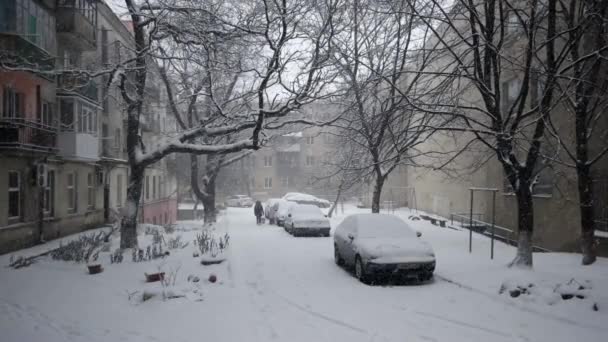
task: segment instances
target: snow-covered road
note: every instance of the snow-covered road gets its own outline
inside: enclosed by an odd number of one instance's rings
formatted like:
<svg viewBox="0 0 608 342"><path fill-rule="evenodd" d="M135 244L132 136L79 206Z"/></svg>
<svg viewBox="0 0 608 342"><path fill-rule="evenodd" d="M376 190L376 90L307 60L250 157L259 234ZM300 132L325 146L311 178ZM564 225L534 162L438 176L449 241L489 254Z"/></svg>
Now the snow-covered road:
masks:
<svg viewBox="0 0 608 342"><path fill-rule="evenodd" d="M275 225L254 226L250 210L233 209L227 223L232 237L231 276L236 292L249 299L243 305L253 316L255 330L249 340L266 341L522 341L546 341L549 333L552 341L570 341L580 338L584 329L573 322L543 317L541 313L530 312L506 303L503 297L489 295L446 281L439 270L435 281L431 284L406 286L368 286L359 282L344 270L335 265L333 259L332 238L294 238Z"/></svg>
<svg viewBox="0 0 608 342"><path fill-rule="evenodd" d="M475 237L473 255L466 252L467 232L435 227L424 221L411 222L434 247L438 262L435 281L422 285L390 286L370 286L360 283L346 271L336 266L333 261L332 238L294 238L275 225L256 225L251 209L229 208L217 229L226 229L231 237L228 260L220 265L202 266L192 254L196 249L192 242L187 248L173 250L167 259L136 263L126 260L120 264L109 265L103 255L105 272L93 276L86 274L82 264L42 260L29 267L17 270L0 267L0 342L123 341L298 342L339 341L482 341L587 342L604 341L608 328L605 324L607 300L608 259L600 259L593 267L580 268L577 255L557 254L536 255L535 271L510 270L504 266L514 253L513 248L498 243L495 261L488 260L486 238ZM502 281L511 277L533 282L576 279L593 281L595 297L591 299L566 301L549 305L532 297L515 299L497 293ZM128 299L130 294L161 290L159 283L144 283L142 274L161 269L168 272L179 269L177 289L197 289L203 300L183 298L164 301L158 298L141 303ZM176 231L186 241L192 241L200 231L200 222L187 223L197 230ZM21 251L17 254L34 255L56 243ZM211 272L219 276L216 284L205 281ZM590 307L594 300L600 303L600 312L593 312ZM203 279L198 283L190 283L185 279L192 275ZM0 256L0 266L8 264L8 255ZM332 219L333 228L345 216ZM142 236L140 241L144 246L149 236ZM397 213L406 218L408 211Z"/></svg>

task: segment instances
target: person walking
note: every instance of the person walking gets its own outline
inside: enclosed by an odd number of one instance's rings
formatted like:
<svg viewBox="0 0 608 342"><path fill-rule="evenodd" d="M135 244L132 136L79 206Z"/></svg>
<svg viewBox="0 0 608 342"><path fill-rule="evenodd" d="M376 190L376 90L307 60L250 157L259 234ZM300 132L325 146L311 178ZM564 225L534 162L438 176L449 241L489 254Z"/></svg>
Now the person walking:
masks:
<svg viewBox="0 0 608 342"><path fill-rule="evenodd" d="M262 222L261 218L264 212L263 206L259 200L257 200L254 206L254 213L256 217L256 222L257 224L261 224Z"/></svg>

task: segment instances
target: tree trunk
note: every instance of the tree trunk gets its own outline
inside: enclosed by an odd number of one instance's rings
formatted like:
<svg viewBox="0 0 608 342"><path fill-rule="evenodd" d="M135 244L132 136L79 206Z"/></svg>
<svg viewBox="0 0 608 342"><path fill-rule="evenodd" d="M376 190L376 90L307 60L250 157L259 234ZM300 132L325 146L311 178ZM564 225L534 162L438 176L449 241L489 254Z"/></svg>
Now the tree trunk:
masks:
<svg viewBox="0 0 608 342"><path fill-rule="evenodd" d="M205 186L205 200L203 201L204 211L204 223L207 224L216 222L216 210L215 199L216 191L215 176L211 176Z"/></svg>
<svg viewBox="0 0 608 342"><path fill-rule="evenodd" d="M335 200L332 206L329 211L327 216L330 218L331 218L333 213L337 206L341 196L342 190L340 186L338 189L338 191Z"/></svg>
<svg viewBox="0 0 608 342"><path fill-rule="evenodd" d="M515 259L510 264L510 266L531 267L533 266L532 242L532 236L534 224L533 207L533 200L530 185L527 181L520 180L519 186L516 192L518 211L518 238L517 253Z"/></svg>
<svg viewBox="0 0 608 342"><path fill-rule="evenodd" d="M377 176L372 198L372 213L379 213L380 211L380 202L382 189L385 181L385 178L381 176Z"/></svg>
<svg viewBox="0 0 608 342"><path fill-rule="evenodd" d="M593 184L588 165L582 165L577 168L578 181L579 199L581 226L581 251L583 255L582 264L585 265L590 265L596 261L596 257L595 238L594 233L595 229L594 218L593 195Z"/></svg>
<svg viewBox="0 0 608 342"><path fill-rule="evenodd" d="M142 187L145 168L140 166L131 166L131 172L129 178L129 183L127 189L127 198L125 208L126 212L125 212L121 221L121 240L120 245L121 249L130 248L137 248L138 244L137 231L137 220L140 200L141 198Z"/></svg>

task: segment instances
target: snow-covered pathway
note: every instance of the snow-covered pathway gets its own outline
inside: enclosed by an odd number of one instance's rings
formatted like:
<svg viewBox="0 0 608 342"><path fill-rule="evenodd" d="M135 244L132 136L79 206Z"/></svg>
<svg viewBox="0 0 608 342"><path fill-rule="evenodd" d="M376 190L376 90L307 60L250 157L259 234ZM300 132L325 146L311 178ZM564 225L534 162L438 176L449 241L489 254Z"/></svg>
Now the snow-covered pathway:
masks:
<svg viewBox="0 0 608 342"><path fill-rule="evenodd" d="M250 210L232 209L227 221L233 242L231 262L233 280L238 293L247 293L249 309L244 310L256 314L255 320L257 341L441 341L571 341L587 335L592 337L598 333L563 320L543 317L540 313L527 311L507 303L505 297L488 295L444 280L440 273L433 283L419 286L368 286L360 283L345 271L333 263L332 238L293 238L278 227L269 225L255 226Z"/></svg>

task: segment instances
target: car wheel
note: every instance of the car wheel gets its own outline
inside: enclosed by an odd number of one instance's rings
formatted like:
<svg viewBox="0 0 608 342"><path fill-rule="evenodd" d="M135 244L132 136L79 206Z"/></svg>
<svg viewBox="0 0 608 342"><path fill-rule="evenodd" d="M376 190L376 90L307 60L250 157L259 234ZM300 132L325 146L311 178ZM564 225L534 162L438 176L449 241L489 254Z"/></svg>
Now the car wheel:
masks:
<svg viewBox="0 0 608 342"><path fill-rule="evenodd" d="M358 255L357 254L355 261L355 274L356 278L360 280L363 284L368 284L369 280L360 256Z"/></svg>
<svg viewBox="0 0 608 342"><path fill-rule="evenodd" d="M337 245L334 244L334 255L335 263L339 266L344 266L345 262L344 260L339 253L339 251Z"/></svg>

